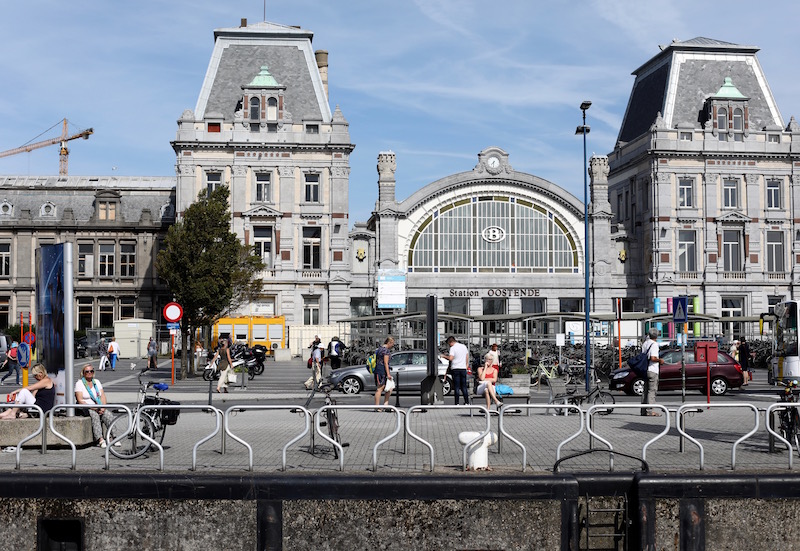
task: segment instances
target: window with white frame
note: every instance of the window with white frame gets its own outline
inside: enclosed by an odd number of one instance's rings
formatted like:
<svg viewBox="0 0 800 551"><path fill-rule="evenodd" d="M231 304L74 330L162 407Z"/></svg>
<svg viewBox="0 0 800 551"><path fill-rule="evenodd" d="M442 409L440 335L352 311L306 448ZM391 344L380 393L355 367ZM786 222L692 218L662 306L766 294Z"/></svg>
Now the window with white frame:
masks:
<svg viewBox="0 0 800 551"><path fill-rule="evenodd" d="M767 204L767 209L780 209L782 201L781 184L780 180L769 180L766 182Z"/></svg>
<svg viewBox="0 0 800 551"><path fill-rule="evenodd" d="M11 273L11 247L10 243L0 243L0 277L6 278L10 277Z"/></svg>
<svg viewBox="0 0 800 551"><path fill-rule="evenodd" d="M120 277L135 277L136 273L136 244L131 242L132 243L121 243L120 248Z"/></svg>
<svg viewBox="0 0 800 551"><path fill-rule="evenodd" d="M734 108L733 111L732 121L733 123L733 137L734 141L740 142L744 139L743 132L744 127L743 120L743 110L740 108Z"/></svg>
<svg viewBox="0 0 800 551"><path fill-rule="evenodd" d="M251 97L249 100L249 117L250 121L257 122L260 120L260 99L257 97Z"/></svg>
<svg viewBox="0 0 800 551"><path fill-rule="evenodd" d="M693 197L694 180L691 178L679 178L678 195L678 206L681 207L690 208L694 206Z"/></svg>
<svg viewBox="0 0 800 551"><path fill-rule="evenodd" d="M734 179L723 179L723 208L736 208L739 206L738 197L738 181Z"/></svg>
<svg viewBox="0 0 800 551"><path fill-rule="evenodd" d="M206 172L206 182L207 192L208 196L220 186L222 182L222 172Z"/></svg>
<svg viewBox="0 0 800 551"><path fill-rule="evenodd" d="M727 141L728 119L728 113L726 108L719 108L717 112L717 121L718 135L719 141Z"/></svg>
<svg viewBox="0 0 800 551"><path fill-rule="evenodd" d="M313 297L304 297L304 306L303 315L304 325L318 325L320 318L320 299L317 295Z"/></svg>
<svg viewBox="0 0 800 551"><path fill-rule="evenodd" d="M742 322L726 322L724 318L736 317L740 317L744 315L744 297L722 297L721 313L723 334L730 338L738 338L741 334L742 326Z"/></svg>
<svg viewBox="0 0 800 551"><path fill-rule="evenodd" d="M739 230L723 230L723 268L725 272L739 272L743 271L741 233Z"/></svg>
<svg viewBox="0 0 800 551"><path fill-rule="evenodd" d="M276 98L272 97L267 99L267 121L277 121L278 117L278 102Z"/></svg>
<svg viewBox="0 0 800 551"><path fill-rule="evenodd" d="M90 278L94 277L94 243L78 243L78 276L81 277Z"/></svg>
<svg viewBox="0 0 800 551"><path fill-rule="evenodd" d="M265 269L272 269L273 265L272 254L272 236L273 232L271 226L257 226L253 228L254 246L255 252L262 260L265 266Z"/></svg>
<svg viewBox="0 0 800 551"><path fill-rule="evenodd" d="M101 243L99 246L99 256L98 260L99 268L99 277L113 277L115 273L114 266L115 268L115 244L111 243Z"/></svg>
<svg viewBox="0 0 800 551"><path fill-rule="evenodd" d="M78 325L77 329L84 330L93 327L93 298L89 297L79 297L77 300L78 315L77 316Z"/></svg>
<svg viewBox="0 0 800 551"><path fill-rule="evenodd" d="M307 227L303 229L303 269L321 269L321 228L317 227Z"/></svg>
<svg viewBox="0 0 800 551"><path fill-rule="evenodd" d="M782 231L767 231L767 246L766 250L767 262L767 272L772 273L782 273L785 271L784 254L784 235Z"/></svg>
<svg viewBox="0 0 800 551"><path fill-rule="evenodd" d="M319 174L305 174L305 202L310 203L316 203L320 202L320 181Z"/></svg>
<svg viewBox="0 0 800 551"><path fill-rule="evenodd" d="M678 272L696 272L696 235L694 230L679 230L678 235L678 253L677 257L678 263Z"/></svg>
<svg viewBox="0 0 800 551"><path fill-rule="evenodd" d="M256 173L255 201L259 203L268 203L272 202L271 173Z"/></svg>

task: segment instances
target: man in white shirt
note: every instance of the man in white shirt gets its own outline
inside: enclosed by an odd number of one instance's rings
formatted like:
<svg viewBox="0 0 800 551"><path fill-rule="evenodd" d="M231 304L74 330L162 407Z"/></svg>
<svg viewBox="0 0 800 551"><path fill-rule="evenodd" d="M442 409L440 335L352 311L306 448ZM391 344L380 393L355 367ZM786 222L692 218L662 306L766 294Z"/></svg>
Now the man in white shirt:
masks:
<svg viewBox="0 0 800 551"><path fill-rule="evenodd" d="M459 404L459 393L463 394L464 404L469 405L469 394L467 384L467 368L469 360L469 352L467 348L464 344L458 343L454 336L451 336L446 340L449 347L449 354L440 356L451 361L450 369L453 381L454 389L455 405Z"/></svg>
<svg viewBox="0 0 800 551"><path fill-rule="evenodd" d="M111 370L114 371L120 352L120 348L114 337L112 337L109 346L109 355Z"/></svg>
<svg viewBox="0 0 800 551"><path fill-rule="evenodd" d="M655 401L659 378L660 366L665 361L659 357L659 346L656 340L658 336L658 330L655 328L651 328L648 333L647 337L642 345L642 352L647 354L649 359L647 374L644 391L642 397L642 404L651 404L656 403ZM655 411L644 408L640 411L642 416L660 416L661 414Z"/></svg>

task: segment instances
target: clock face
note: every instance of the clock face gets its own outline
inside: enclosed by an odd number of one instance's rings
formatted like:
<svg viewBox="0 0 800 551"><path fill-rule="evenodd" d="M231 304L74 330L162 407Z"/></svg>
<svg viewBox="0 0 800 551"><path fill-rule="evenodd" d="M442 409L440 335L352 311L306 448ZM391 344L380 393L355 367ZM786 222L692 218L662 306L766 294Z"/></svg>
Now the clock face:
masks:
<svg viewBox="0 0 800 551"><path fill-rule="evenodd" d="M495 156L492 156L488 158L487 163L488 167L493 168L498 168L500 164L500 162L499 158Z"/></svg>

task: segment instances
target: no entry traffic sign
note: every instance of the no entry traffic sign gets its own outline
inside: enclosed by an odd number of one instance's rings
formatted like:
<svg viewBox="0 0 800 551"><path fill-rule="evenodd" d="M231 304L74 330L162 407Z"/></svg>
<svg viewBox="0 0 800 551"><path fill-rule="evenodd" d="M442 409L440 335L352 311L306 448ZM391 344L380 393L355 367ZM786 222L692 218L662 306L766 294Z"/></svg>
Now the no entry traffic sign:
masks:
<svg viewBox="0 0 800 551"><path fill-rule="evenodd" d="M183 309L177 302L171 302L164 306L163 315L165 319L169 322L179 322L183 315Z"/></svg>

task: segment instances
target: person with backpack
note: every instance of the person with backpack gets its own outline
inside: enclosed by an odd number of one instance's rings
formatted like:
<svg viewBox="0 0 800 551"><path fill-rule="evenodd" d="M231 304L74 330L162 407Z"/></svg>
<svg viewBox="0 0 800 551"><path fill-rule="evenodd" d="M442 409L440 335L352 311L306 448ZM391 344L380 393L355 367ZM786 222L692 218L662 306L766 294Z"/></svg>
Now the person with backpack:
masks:
<svg viewBox="0 0 800 551"><path fill-rule="evenodd" d="M16 372L16 385L20 385L20 368L17 359L18 342L13 341L11 347L8 351L5 360L0 368L0 370L8 368L8 373L0 379L0 384L4 383L5 379L9 377L12 373Z"/></svg>
<svg viewBox="0 0 800 551"><path fill-rule="evenodd" d="M660 366L665 361L659 357L659 346L656 340L658 336L658 330L655 328L650 328L647 336L642 346L642 352L648 355L648 364L644 390L642 396L642 404L654 404L658 387ZM641 413L642 416L660 416L661 414L646 408L642 408Z"/></svg>
<svg viewBox="0 0 800 551"><path fill-rule="evenodd" d="M375 355L375 363L374 374L376 389L374 397L375 405L379 407L381 395L385 389L384 405L388 405L394 384L390 370L390 366L391 350L395 343L393 337L387 337L383 345L376 350ZM387 387L390 380L391 382Z"/></svg>
<svg viewBox="0 0 800 551"><path fill-rule="evenodd" d="M341 357L344 351L347 347L341 342L337 336L334 336L328 345L327 350L327 355L330 361L332 371L341 367Z"/></svg>

